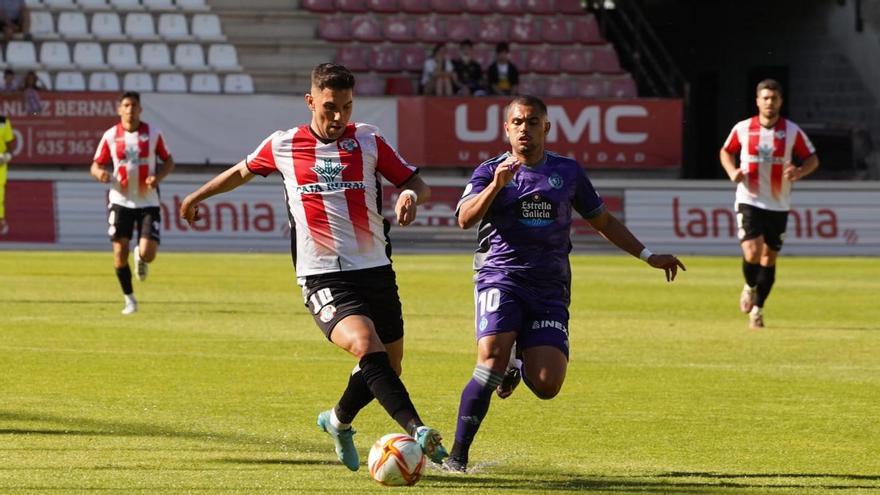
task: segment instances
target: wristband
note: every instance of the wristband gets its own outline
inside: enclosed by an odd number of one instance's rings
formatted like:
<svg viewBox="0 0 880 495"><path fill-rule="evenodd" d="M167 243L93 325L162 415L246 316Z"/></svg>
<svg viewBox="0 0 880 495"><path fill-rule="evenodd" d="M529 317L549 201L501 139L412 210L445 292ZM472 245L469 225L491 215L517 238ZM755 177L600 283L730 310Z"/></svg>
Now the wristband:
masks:
<svg viewBox="0 0 880 495"><path fill-rule="evenodd" d="M404 190L400 193L401 197L405 195L411 195L414 204L417 204L418 200L418 196L416 192L412 190L408 189Z"/></svg>
<svg viewBox="0 0 880 495"><path fill-rule="evenodd" d="M646 246L639 254L639 258L644 261L647 262L648 260L653 254Z"/></svg>

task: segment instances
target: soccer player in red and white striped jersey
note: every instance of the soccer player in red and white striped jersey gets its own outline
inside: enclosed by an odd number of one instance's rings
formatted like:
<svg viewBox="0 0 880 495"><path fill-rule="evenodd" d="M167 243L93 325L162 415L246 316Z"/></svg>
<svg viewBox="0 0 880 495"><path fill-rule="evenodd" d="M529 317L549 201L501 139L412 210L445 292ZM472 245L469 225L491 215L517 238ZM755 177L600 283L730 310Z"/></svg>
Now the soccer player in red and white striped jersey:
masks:
<svg viewBox="0 0 880 495"><path fill-rule="evenodd" d="M147 264L155 259L159 246L161 217L158 185L173 169L175 165L162 133L158 128L140 120L142 109L139 92L126 92L120 98L118 108L120 122L106 131L98 145L90 171L91 175L100 182L112 184L109 193L109 234L113 247L115 270L125 297L124 315L137 312L137 303L134 297L128 260L130 242L136 230L139 239L134 255L138 280L145 280L147 273ZM157 165L157 157L163 162Z"/></svg>
<svg viewBox="0 0 880 495"><path fill-rule="evenodd" d="M738 235L743 253L743 271L746 282L740 297L740 309L749 315L751 328L763 328L763 307L775 280L775 263L783 244L789 210L792 183L814 172L819 167L819 160L811 141L798 126L780 115L782 103L782 88L776 80L766 79L758 84L756 101L759 114L735 125L720 151L720 160L731 181L737 184L735 207L737 211ZM796 157L799 165L792 163ZM739 166L735 161L739 154Z"/></svg>
<svg viewBox="0 0 880 495"><path fill-rule="evenodd" d="M353 442L351 424L357 413L375 398L398 423L419 442L427 455L436 463L447 455L438 432L422 423L399 376L403 351L403 321L394 271L391 266L389 228L381 213L381 176L401 190L395 208L398 223L404 227L416 219L417 205L427 200L431 192L414 167L406 163L372 125L349 122L353 106L354 76L343 65L319 64L312 72L312 87L304 99L312 115L311 123L271 134L251 154L186 197L181 205L180 216L191 223L198 220L198 202L235 188L258 176L281 173L294 240L292 247L297 279L303 290L304 301L319 328L329 340L359 360L336 407L318 415L318 426L332 436L339 459L351 470L359 469L359 457Z"/></svg>

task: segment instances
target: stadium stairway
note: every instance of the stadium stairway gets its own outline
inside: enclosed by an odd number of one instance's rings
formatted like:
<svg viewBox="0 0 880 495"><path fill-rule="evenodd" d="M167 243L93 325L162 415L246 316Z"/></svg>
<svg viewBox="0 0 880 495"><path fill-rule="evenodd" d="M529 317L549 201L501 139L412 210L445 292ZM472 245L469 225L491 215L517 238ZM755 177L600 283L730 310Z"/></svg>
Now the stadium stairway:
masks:
<svg viewBox="0 0 880 495"><path fill-rule="evenodd" d="M237 0L208 0L213 12L220 16L225 35L238 49L239 62L253 78L257 93L297 93L306 91L309 86L309 76L311 68L318 63L332 60L336 51L335 47L324 41L316 40L318 17L302 11L297 0L251 0L245 4Z"/></svg>

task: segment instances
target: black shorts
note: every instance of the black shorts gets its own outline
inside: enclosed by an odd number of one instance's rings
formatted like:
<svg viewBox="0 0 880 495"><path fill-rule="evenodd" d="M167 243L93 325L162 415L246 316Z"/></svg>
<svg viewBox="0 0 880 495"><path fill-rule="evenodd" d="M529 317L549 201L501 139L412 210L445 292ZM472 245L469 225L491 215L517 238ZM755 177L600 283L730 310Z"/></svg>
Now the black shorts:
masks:
<svg viewBox="0 0 880 495"><path fill-rule="evenodd" d="M145 238L160 242L161 211L159 207L129 208L114 204L110 204L108 222L109 226L108 233L112 241L119 241L123 239L133 239L134 232L138 232L138 239Z"/></svg>
<svg viewBox="0 0 880 495"><path fill-rule="evenodd" d="M738 235L740 242L763 236L765 244L774 251L781 251L785 236L789 212L762 209L751 205L740 203L737 208Z"/></svg>
<svg viewBox="0 0 880 495"><path fill-rule="evenodd" d="M396 283L396 276L390 264L380 267L307 276L303 288L305 305L309 310L318 326L328 339L335 325L346 316L355 315L362 315L372 320L378 336L383 343L391 343L403 337L403 324L401 304Z"/></svg>

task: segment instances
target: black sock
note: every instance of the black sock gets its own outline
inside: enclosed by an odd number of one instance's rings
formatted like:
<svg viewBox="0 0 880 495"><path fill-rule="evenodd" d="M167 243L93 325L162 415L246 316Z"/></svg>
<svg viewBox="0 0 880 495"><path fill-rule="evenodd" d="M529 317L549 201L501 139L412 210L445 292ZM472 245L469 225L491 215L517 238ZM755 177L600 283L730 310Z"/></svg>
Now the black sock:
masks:
<svg viewBox="0 0 880 495"><path fill-rule="evenodd" d="M121 286L122 290L125 295L130 295L133 293L132 280L132 276L130 268L127 264L124 267L115 269L117 277Z"/></svg>
<svg viewBox="0 0 880 495"><path fill-rule="evenodd" d="M761 269L760 264L756 263L750 263L743 259L742 264L742 269L744 276L746 282L749 287L755 287L758 283L758 275Z"/></svg>
<svg viewBox="0 0 880 495"><path fill-rule="evenodd" d="M335 408L335 413L338 420L342 423L352 423L359 411L367 405L374 399L374 395L365 381L361 370L357 368L356 372L352 373L347 386Z"/></svg>
<svg viewBox="0 0 880 495"><path fill-rule="evenodd" d="M767 298L775 281L775 273L776 269L775 266L761 266L757 279L757 292L756 305L763 308L765 301Z"/></svg>
<svg viewBox="0 0 880 495"><path fill-rule="evenodd" d="M408 434L413 435L416 428L423 425L404 385L391 366L387 352L375 352L365 355L360 361L360 367L363 378L374 396L388 413Z"/></svg>

